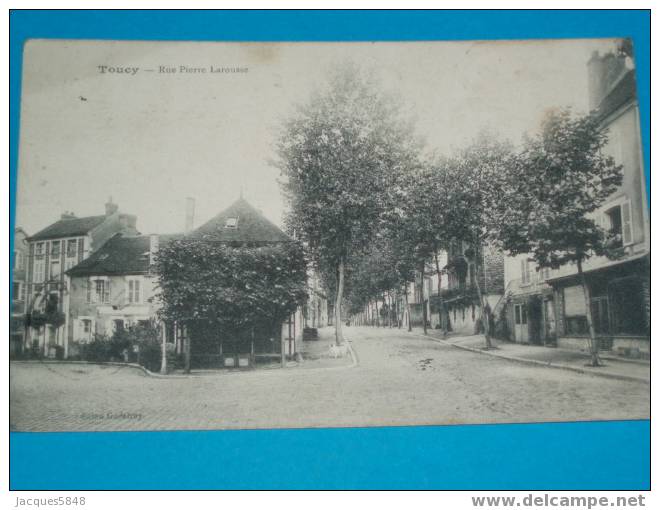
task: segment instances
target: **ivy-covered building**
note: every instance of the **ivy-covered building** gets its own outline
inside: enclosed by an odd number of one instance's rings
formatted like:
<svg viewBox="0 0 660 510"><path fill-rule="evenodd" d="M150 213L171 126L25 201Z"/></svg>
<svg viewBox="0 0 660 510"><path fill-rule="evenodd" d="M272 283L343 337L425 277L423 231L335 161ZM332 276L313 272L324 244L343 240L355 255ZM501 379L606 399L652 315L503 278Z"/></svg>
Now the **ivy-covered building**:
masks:
<svg viewBox="0 0 660 510"><path fill-rule="evenodd" d="M192 368L248 366L254 363L258 358L281 357L283 345L286 356L291 356L300 351L305 308L302 306L283 323L271 324L266 332L261 326L247 332L248 338L241 331L229 336L203 321L189 320L160 322L158 312L164 304L158 300L159 278L153 265L162 249L177 241L221 245L232 249L264 247L293 242L290 238L242 198L197 229L182 233L165 235L153 234L149 235L117 234L90 256L67 271L70 291L67 299L68 319L66 329L67 355L73 356L78 352L80 345L90 341L97 335L111 336L116 332L144 322L158 323L172 351L183 358L189 341ZM312 321L319 327L327 323L327 305L322 294L317 291L307 306L307 321Z"/></svg>

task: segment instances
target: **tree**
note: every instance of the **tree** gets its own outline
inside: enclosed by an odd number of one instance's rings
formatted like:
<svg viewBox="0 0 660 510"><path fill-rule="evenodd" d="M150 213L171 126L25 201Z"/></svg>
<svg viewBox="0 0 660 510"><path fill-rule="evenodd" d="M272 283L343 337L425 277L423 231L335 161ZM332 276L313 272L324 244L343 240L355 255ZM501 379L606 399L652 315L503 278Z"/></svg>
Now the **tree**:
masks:
<svg viewBox="0 0 660 510"><path fill-rule="evenodd" d="M317 267L332 274L336 282L335 313L336 344L342 344L341 311L348 263L364 252L379 230L383 213L391 207L390 193L396 176L415 161L418 151L408 125L402 121L399 108L394 100L381 92L374 80L367 78L356 65L348 65L332 73L327 86L313 94L310 100L285 121L276 145L278 159L274 163L282 173L281 187L289 205L286 223L289 230L305 243Z"/></svg>
<svg viewBox="0 0 660 510"><path fill-rule="evenodd" d="M603 155L602 150L607 142L607 136L599 127L598 119L593 115L574 117L569 110L552 111L545 120L540 133L526 142L517 164L512 166L506 199L500 201L499 221L501 226L499 236L502 246L513 255L529 254L540 268L557 268L574 262L584 295L592 365L599 366L600 362L592 317L591 291L583 271L583 262L593 255L617 256L617 241L595 221L592 215L616 189L622 182L621 167L610 157Z"/></svg>
<svg viewBox="0 0 660 510"><path fill-rule="evenodd" d="M276 245L232 247L221 243L184 239L172 242L160 248L155 264L155 270L159 277L159 293L157 297L163 303L158 315L164 320L177 321L183 324L205 323L220 331L231 332L252 331L257 325L270 325L282 322L306 300L306 263L301 247L296 243L285 243ZM186 371L190 368L187 354ZM190 341L186 346L189 354Z"/></svg>
<svg viewBox="0 0 660 510"><path fill-rule="evenodd" d="M401 198L400 215L391 221L392 237L398 246L397 253L412 261L415 269L420 276L423 285L427 265L434 260L438 279L438 297L441 291L441 271L438 261L438 253L448 245L453 233L449 220L449 212L453 207L451 190L454 185L451 181L453 177L449 172L445 161L440 161L434 165L427 165L409 172L405 179L405 193ZM422 302L424 334L427 332L427 323L426 308Z"/></svg>
<svg viewBox="0 0 660 510"><path fill-rule="evenodd" d="M511 144L498 140L488 132L482 132L472 143L461 151L447 163L448 183L447 191L448 199L451 204L446 216L447 238L466 242L470 246L460 257L464 258L465 262L473 264L475 277L474 281L480 312L480 318L485 337L486 349L492 348L490 337L490 310L479 281L479 276L483 271L484 250L491 246L498 237L501 222L495 212L502 204L508 176L515 157Z"/></svg>

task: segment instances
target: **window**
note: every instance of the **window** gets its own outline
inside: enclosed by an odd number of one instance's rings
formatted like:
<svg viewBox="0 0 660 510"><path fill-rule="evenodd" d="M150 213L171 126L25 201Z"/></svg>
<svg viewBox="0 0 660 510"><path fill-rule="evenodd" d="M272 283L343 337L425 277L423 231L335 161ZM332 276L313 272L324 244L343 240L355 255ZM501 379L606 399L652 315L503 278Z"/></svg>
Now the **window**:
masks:
<svg viewBox="0 0 660 510"><path fill-rule="evenodd" d="M124 331L124 320L122 319L114 319L112 322L112 329L113 333L120 333Z"/></svg>
<svg viewBox="0 0 660 510"><path fill-rule="evenodd" d="M522 284L527 284L531 283L531 279L530 266L529 260L526 258L521 260L521 278Z"/></svg>
<svg viewBox="0 0 660 510"><path fill-rule="evenodd" d="M51 256L54 257L59 257L60 255L60 241L54 241L52 242L51 243Z"/></svg>
<svg viewBox="0 0 660 510"><path fill-rule="evenodd" d="M23 301L24 299L24 285L20 282L13 282L12 291L12 300L15 301Z"/></svg>
<svg viewBox="0 0 660 510"><path fill-rule="evenodd" d="M107 288L106 281L102 280L96 280L95 285L95 290L96 302L101 303L105 303L109 301L109 297L107 292Z"/></svg>
<svg viewBox="0 0 660 510"><path fill-rule="evenodd" d="M92 320L88 318L79 319L78 334L79 339L85 342L91 340L93 333L94 325Z"/></svg>
<svg viewBox="0 0 660 510"><path fill-rule="evenodd" d="M140 291L140 280L136 279L131 279L128 283L128 303L140 303L141 296Z"/></svg>
<svg viewBox="0 0 660 510"><path fill-rule="evenodd" d="M38 257L43 256L44 252L44 243L42 242L36 244L35 253L36 256Z"/></svg>
<svg viewBox="0 0 660 510"><path fill-rule="evenodd" d="M646 336L650 333L649 312L648 304L645 298L645 294L644 287L641 280L636 277L625 277L611 281L608 288L610 309L612 320L612 329L614 333Z"/></svg>
<svg viewBox="0 0 660 510"><path fill-rule="evenodd" d="M40 283L44 282L45 278L45 260L41 259L36 259L34 263L34 272L33 281L36 283Z"/></svg>
<svg viewBox="0 0 660 510"><path fill-rule="evenodd" d="M77 240L73 239L67 241L66 255L65 266L66 270L70 269L76 265L78 261L78 247Z"/></svg>
<svg viewBox="0 0 660 510"><path fill-rule="evenodd" d="M583 290L581 286L565 287L563 291L564 301L565 331L567 335L573 334L578 335L583 335L588 334L588 328L586 316L586 309Z"/></svg>
<svg viewBox="0 0 660 510"><path fill-rule="evenodd" d="M66 253L67 257L76 257L77 255L77 239L67 240L67 248Z"/></svg>
<svg viewBox="0 0 660 510"><path fill-rule="evenodd" d="M59 258L51 260L50 278L53 279L59 278L59 277L61 273L60 269L61 267L60 259Z"/></svg>
<svg viewBox="0 0 660 510"><path fill-rule="evenodd" d="M110 282L104 279L92 279L88 282L87 293L87 303L109 303L110 299Z"/></svg>
<svg viewBox="0 0 660 510"><path fill-rule="evenodd" d="M231 218L227 218L225 224L225 228L229 228L233 229L237 228L238 218L239 217L229 217Z"/></svg>
<svg viewBox="0 0 660 510"><path fill-rule="evenodd" d="M22 252L20 251L14 251L14 269L17 270L23 270L24 268L24 257Z"/></svg>
<svg viewBox="0 0 660 510"><path fill-rule="evenodd" d="M631 218L631 204L629 200L621 203L605 211L604 216L604 223L602 226L610 235L615 237L617 246L625 246L633 243L633 228Z"/></svg>

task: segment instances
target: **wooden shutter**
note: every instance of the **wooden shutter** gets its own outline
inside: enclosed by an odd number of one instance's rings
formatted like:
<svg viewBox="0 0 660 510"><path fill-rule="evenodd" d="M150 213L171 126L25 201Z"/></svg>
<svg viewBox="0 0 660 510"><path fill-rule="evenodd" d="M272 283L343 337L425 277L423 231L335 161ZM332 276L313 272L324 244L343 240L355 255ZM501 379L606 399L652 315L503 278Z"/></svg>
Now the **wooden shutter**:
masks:
<svg viewBox="0 0 660 510"><path fill-rule="evenodd" d="M631 204L629 200L621 204L622 235L623 243L624 247L625 245L633 244L633 228L631 214Z"/></svg>

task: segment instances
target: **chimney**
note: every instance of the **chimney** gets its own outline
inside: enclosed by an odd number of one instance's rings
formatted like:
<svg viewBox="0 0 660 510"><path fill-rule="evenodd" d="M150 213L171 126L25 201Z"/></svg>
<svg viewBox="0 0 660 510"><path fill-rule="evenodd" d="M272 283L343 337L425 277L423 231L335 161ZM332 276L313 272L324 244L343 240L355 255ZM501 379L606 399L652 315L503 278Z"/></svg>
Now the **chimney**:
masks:
<svg viewBox="0 0 660 510"><path fill-rule="evenodd" d="M74 213L69 211L64 211L66 212L62 213L61 218L63 220L75 219L76 217Z"/></svg>
<svg viewBox="0 0 660 510"><path fill-rule="evenodd" d="M150 268L155 262L155 256L157 255L159 248L159 238L158 234L149 234L149 264Z"/></svg>
<svg viewBox="0 0 660 510"><path fill-rule="evenodd" d="M186 233L190 232L193 228L194 222L194 218L195 202L194 198L188 197L186 199L185 226L184 227L184 232Z"/></svg>
<svg viewBox="0 0 660 510"><path fill-rule="evenodd" d="M105 205L105 216L109 216L117 212L118 208L118 205L113 203L112 198L111 196L108 201Z"/></svg>
<svg viewBox="0 0 660 510"><path fill-rule="evenodd" d="M598 51L594 51L591 56L587 64L588 72L588 89L589 109L593 110L597 108L602 100L604 95L604 62Z"/></svg>

